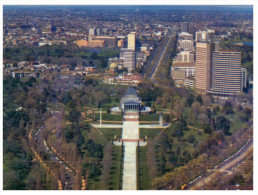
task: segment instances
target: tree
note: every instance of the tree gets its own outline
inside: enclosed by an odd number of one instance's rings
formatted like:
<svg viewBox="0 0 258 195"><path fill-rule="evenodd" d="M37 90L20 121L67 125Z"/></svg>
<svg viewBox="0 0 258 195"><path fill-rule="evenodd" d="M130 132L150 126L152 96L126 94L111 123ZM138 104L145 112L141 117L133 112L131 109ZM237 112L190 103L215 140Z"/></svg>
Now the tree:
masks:
<svg viewBox="0 0 258 195"><path fill-rule="evenodd" d="M201 95L198 95L196 99L196 101L200 103L201 106L203 104L203 100Z"/></svg>
<svg viewBox="0 0 258 195"><path fill-rule="evenodd" d="M193 103L191 109L193 113L194 124L195 123L196 123L199 113L200 105L200 103L196 101L196 102Z"/></svg>
<svg viewBox="0 0 258 195"><path fill-rule="evenodd" d="M69 114L69 121L72 122L78 122L80 117L81 117L81 112L78 111L74 109L72 109Z"/></svg>
<svg viewBox="0 0 258 195"><path fill-rule="evenodd" d="M175 101L175 107L176 115L177 119L181 119L183 116L183 98L182 100L178 99Z"/></svg>
<svg viewBox="0 0 258 195"><path fill-rule="evenodd" d="M229 135L230 134L229 132L230 126L231 128L230 121L228 121L225 117L221 116L219 116L218 118L217 116L214 126L215 126L215 130L222 130L225 135Z"/></svg>
<svg viewBox="0 0 258 195"><path fill-rule="evenodd" d="M212 101L210 96L209 95L205 95L203 98L203 105L206 107L210 105Z"/></svg>
<svg viewBox="0 0 258 195"><path fill-rule="evenodd" d="M206 113L201 113L198 118L202 121L202 128L205 126L203 125L208 123L208 115L207 117Z"/></svg>
<svg viewBox="0 0 258 195"><path fill-rule="evenodd" d="M222 110L222 112L226 114L226 115L235 113L233 111L232 105L230 101L226 101L223 105Z"/></svg>
<svg viewBox="0 0 258 195"><path fill-rule="evenodd" d="M188 143L193 143L195 140L195 136L191 134L191 136L190 134L187 138Z"/></svg>
<svg viewBox="0 0 258 195"><path fill-rule="evenodd" d="M194 95L192 93L186 98L185 105L185 106L190 107L191 107L191 106L194 101Z"/></svg>
<svg viewBox="0 0 258 195"><path fill-rule="evenodd" d="M212 132L212 130L210 126L209 125L205 125L204 128L204 132L207 134L211 134Z"/></svg>

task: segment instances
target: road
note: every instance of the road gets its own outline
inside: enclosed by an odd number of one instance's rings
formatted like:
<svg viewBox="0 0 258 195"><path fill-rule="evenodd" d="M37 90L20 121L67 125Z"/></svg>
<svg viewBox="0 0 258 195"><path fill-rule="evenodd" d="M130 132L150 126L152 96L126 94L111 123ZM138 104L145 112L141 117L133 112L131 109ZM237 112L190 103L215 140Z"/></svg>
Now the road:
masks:
<svg viewBox="0 0 258 195"><path fill-rule="evenodd" d="M160 51L158 55L158 58L155 63L154 66L153 66L151 71L148 76L149 79L153 80L156 75L156 74L161 63L164 56L164 54L165 54L170 42L171 42L171 40L174 35L171 31L166 38L165 37L164 44L161 45L161 48L159 48L159 52Z"/></svg>
<svg viewBox="0 0 258 195"><path fill-rule="evenodd" d="M204 175L200 176L193 181L188 185L188 189L193 190L202 190L206 184L210 183L209 182L214 180L220 173L229 174L232 172L233 168L238 166L241 162L245 160L252 151L253 147L253 138L250 138L235 154L229 157L223 161L223 162L216 166L214 168L211 172L207 173Z"/></svg>
<svg viewBox="0 0 258 195"><path fill-rule="evenodd" d="M151 68L151 71L146 71L148 77L148 78L153 80L154 77L157 71L158 67L160 64L167 48L169 44L168 44L171 40L174 35L172 31L169 31L167 35L166 35L162 41L162 43L157 47L152 55L148 61L145 67L145 70L147 69L146 68L149 69ZM156 60L154 65L152 65L154 60Z"/></svg>
<svg viewBox="0 0 258 195"><path fill-rule="evenodd" d="M157 72L160 65L168 47L171 42L171 40L174 35L173 33L170 33L168 41L165 42L167 43L163 46L162 50L164 51L159 55L158 59L155 64L150 74L149 73L149 77L152 81L156 75Z"/></svg>
<svg viewBox="0 0 258 195"><path fill-rule="evenodd" d="M65 184L62 185L64 186L63 189L66 190L72 190L73 182L72 184L73 179L73 175L69 169L62 160L55 155L47 145L43 137L44 131L47 125L47 120L43 125L36 129L35 129L34 133L35 132L33 139L35 139L38 151L43 151L48 154L49 154L49 158L50 159L46 160L60 165L61 166L65 166Z"/></svg>

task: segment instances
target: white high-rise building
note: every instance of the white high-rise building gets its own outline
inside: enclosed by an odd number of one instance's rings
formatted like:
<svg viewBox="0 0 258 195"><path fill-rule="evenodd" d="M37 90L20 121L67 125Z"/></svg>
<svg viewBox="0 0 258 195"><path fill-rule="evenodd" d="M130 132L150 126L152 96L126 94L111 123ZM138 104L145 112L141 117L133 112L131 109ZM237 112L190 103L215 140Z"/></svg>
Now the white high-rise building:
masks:
<svg viewBox="0 0 258 195"><path fill-rule="evenodd" d="M95 36L95 29L94 28L90 28L89 31L89 35L94 36Z"/></svg>
<svg viewBox="0 0 258 195"><path fill-rule="evenodd" d="M135 51L135 32L130 32L132 33L128 34L128 49L130 49L134 51Z"/></svg>

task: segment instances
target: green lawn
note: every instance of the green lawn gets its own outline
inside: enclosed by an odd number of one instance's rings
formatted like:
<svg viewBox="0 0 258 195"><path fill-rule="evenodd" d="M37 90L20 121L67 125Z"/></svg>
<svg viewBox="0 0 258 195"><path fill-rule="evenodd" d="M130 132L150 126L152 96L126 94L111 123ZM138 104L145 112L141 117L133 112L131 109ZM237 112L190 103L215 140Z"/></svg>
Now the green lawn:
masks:
<svg viewBox="0 0 258 195"><path fill-rule="evenodd" d="M123 121L123 116L121 115L117 115L105 113L102 113L102 120L113 121ZM100 119L100 115L99 113L95 113L95 119L98 120Z"/></svg>
<svg viewBox="0 0 258 195"><path fill-rule="evenodd" d="M150 129L140 128L140 139L144 139L146 134L148 139L151 138L155 137L157 135L161 132L161 129Z"/></svg>
<svg viewBox="0 0 258 195"><path fill-rule="evenodd" d="M141 115L139 118L140 121L158 121L159 119L159 114L148 114L146 115Z"/></svg>
<svg viewBox="0 0 258 195"><path fill-rule="evenodd" d="M110 190L120 190L122 186L122 170L123 156L121 155L122 151L122 147L114 146L113 144L112 149L112 162L111 169L109 173L110 178L109 187Z"/></svg>
<svg viewBox="0 0 258 195"><path fill-rule="evenodd" d="M141 147L137 148L137 174L138 190L146 190L151 189L151 182L152 178L149 177L149 170L146 161L146 151L147 151L146 147Z"/></svg>

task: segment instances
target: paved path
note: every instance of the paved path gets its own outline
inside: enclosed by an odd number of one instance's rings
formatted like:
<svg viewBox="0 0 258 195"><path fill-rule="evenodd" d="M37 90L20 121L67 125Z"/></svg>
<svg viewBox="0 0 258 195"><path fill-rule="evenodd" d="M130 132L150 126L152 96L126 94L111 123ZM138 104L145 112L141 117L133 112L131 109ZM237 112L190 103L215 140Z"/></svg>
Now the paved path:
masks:
<svg viewBox="0 0 258 195"><path fill-rule="evenodd" d="M137 142L124 142L124 161L123 178L123 182L122 189L125 190L137 190L137 180L136 159L136 152Z"/></svg>
<svg viewBox="0 0 258 195"><path fill-rule="evenodd" d="M137 158L136 153L136 149L138 142L124 142L124 158L123 177L123 182L122 189L125 190L137 190L137 177L136 160ZM137 119L134 121L123 121L122 139L133 140L139 139L139 120ZM132 114L135 115L135 114L136 113ZM127 116L128 118L128 113Z"/></svg>

